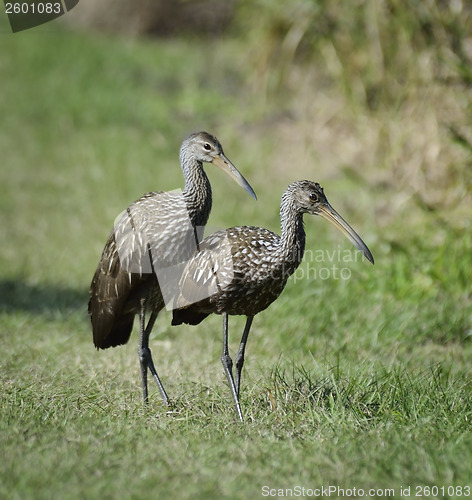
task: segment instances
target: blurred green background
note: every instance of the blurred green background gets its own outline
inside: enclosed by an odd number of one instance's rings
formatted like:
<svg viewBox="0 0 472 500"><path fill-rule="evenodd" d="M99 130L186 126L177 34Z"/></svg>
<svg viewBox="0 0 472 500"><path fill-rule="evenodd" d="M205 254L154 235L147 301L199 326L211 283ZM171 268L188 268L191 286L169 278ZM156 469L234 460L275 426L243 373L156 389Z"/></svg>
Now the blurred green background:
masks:
<svg viewBox="0 0 472 500"><path fill-rule="evenodd" d="M454 486L454 491L430 496L453 498L470 479L472 457L471 422L472 252L472 7L461 0L276 1L82 1L62 19L12 35L5 14L0 15L0 205L2 236L0 251L0 443L6 458L0 466L0 495L4 498L131 498L158 497L202 498L259 496L265 483L277 488L334 484L347 487ZM279 198L289 182L307 178L321 183L330 202L359 233L373 253L376 263L348 262L349 279L291 279L280 299L256 318L249 343L243 381L242 404L248 423L237 426L219 361L221 318L211 317L198 327L171 328L169 312L161 314L151 343L158 370L176 405L168 416L155 391L148 409L142 407L136 351L137 334L126 347L96 353L86 312L89 284L115 216L145 192L180 188L183 182L177 156L182 139L197 129L216 134L229 157L255 188L257 203L222 174L207 167L213 189L212 227L255 225L279 231ZM349 242L322 220L306 217L307 250L350 250ZM231 338L236 348L244 321L231 318ZM332 266L308 258L301 266L302 272Z"/></svg>

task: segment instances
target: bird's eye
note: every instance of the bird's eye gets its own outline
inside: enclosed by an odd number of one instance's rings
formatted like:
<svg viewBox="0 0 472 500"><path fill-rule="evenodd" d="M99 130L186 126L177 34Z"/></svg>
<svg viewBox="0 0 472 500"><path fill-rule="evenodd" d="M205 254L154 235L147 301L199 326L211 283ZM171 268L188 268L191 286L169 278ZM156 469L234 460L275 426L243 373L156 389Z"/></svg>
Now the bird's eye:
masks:
<svg viewBox="0 0 472 500"><path fill-rule="evenodd" d="M318 193L312 192L311 192L309 196L311 202L314 203L318 202L319 198L317 194Z"/></svg>
<svg viewBox="0 0 472 500"><path fill-rule="evenodd" d="M210 152L212 148L210 144L209 143L205 143L204 146L203 146L205 150L209 152L209 150Z"/></svg>

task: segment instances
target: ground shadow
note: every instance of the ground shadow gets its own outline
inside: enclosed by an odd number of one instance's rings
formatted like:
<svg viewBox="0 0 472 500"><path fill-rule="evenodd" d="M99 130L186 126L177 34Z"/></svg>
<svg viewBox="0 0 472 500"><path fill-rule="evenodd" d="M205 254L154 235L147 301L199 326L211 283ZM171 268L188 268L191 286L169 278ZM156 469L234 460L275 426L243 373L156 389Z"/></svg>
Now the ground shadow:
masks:
<svg viewBox="0 0 472 500"><path fill-rule="evenodd" d="M54 314L58 312L62 313L83 310L85 315L87 310L88 294L88 290L63 287L52 284L40 284L36 285L30 284L19 278L20 279L12 279L0 280L0 312L26 311L35 314Z"/></svg>

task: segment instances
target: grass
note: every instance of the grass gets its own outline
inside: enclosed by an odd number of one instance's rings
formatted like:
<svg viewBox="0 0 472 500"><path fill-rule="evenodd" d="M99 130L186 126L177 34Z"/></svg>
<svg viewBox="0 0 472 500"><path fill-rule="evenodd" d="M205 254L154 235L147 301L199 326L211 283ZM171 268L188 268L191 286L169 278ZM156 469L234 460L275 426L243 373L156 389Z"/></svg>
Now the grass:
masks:
<svg viewBox="0 0 472 500"><path fill-rule="evenodd" d="M395 490L419 486L454 486L440 498L460 497L457 487L471 486L472 344L470 198L470 89L465 55L454 56L443 39L424 45L413 19L398 17L395 34L403 44L404 57L388 52L379 60L368 60L374 39L356 39L356 59L350 60L344 25L329 24L318 12L293 10L291 19L275 8L272 23L252 25L246 41L238 32L217 40L130 40L43 29L10 36L2 29L0 114L2 118L0 188L2 243L0 253L0 448L0 497L9 499L144 498L250 498L262 496L264 486L277 489L329 487ZM171 328L169 312L159 318L151 344L160 374L174 403L169 413L161 406L158 391L152 386L150 407L142 407L135 335L128 346L100 352L94 351L86 309L88 286L113 219L126 205L148 190L181 187L177 153L182 137L194 129L208 129L219 136L227 154L250 181L259 196L257 204L219 172L209 171L214 191L213 227L254 223L277 231L279 197L289 182L303 177L321 182L333 206L356 228L373 252L377 264L356 261L348 243L322 220L306 217L307 257L278 301L254 320L241 387L245 425L237 424L220 364L221 318L211 317L196 328ZM236 348L244 323L243 318L230 318L232 349ZM334 30L317 39L308 27L318 22ZM401 69L414 76L407 87L400 87L396 76ZM454 20L442 18L447 33L460 33ZM329 19L343 18L334 6L325 6ZM457 81L449 85L439 78L447 69ZM349 273L349 279L336 279L332 267ZM381 47L388 32L379 16ZM246 49L254 37L260 41L255 51ZM378 81L385 86L373 101Z"/></svg>

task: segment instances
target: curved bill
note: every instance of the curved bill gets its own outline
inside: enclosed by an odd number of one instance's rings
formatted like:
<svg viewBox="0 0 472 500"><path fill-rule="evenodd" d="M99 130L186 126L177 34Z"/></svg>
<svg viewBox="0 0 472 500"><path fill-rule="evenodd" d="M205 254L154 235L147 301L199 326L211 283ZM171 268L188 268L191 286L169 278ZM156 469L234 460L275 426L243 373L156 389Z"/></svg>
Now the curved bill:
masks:
<svg viewBox="0 0 472 500"><path fill-rule="evenodd" d="M370 251L363 241L359 236L345 220L333 209L328 202L320 207L320 211L319 215L330 222L338 228L356 247L373 265L374 263L374 259Z"/></svg>
<svg viewBox="0 0 472 500"><path fill-rule="evenodd" d="M258 200L255 193L250 185L242 175L224 154L220 153L220 154L214 157L212 163L213 164L221 169L225 172L234 180L249 194L255 199Z"/></svg>

